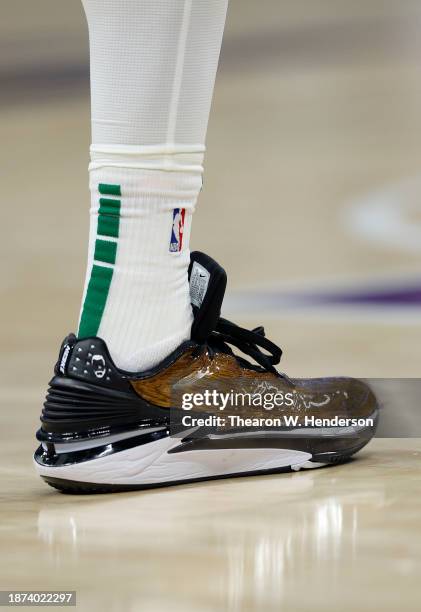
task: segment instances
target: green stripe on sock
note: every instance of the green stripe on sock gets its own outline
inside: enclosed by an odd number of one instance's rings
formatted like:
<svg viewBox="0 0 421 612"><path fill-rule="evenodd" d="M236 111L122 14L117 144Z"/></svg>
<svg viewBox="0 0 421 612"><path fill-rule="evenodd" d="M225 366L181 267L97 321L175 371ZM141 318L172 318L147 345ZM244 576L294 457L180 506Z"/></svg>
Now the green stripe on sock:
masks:
<svg viewBox="0 0 421 612"><path fill-rule="evenodd" d="M121 189L120 185L104 184L100 183L98 189L100 194L105 195L112 195L121 196Z"/></svg>
<svg viewBox="0 0 421 612"><path fill-rule="evenodd" d="M99 203L100 201L99 214L114 215L120 215L120 208L121 204L120 200L118 200L107 198L100 198Z"/></svg>
<svg viewBox="0 0 421 612"><path fill-rule="evenodd" d="M100 325L110 287L113 274L113 269L93 264L90 280L88 286L78 333L79 338L96 336Z"/></svg>
<svg viewBox="0 0 421 612"><path fill-rule="evenodd" d="M108 241L97 239L95 245L94 260L104 262L111 264L115 264L116 258L117 243L115 242Z"/></svg>
<svg viewBox="0 0 421 612"><path fill-rule="evenodd" d="M97 335L106 304L111 284L114 268L98 265L94 263L87 289L78 332L79 338L88 337ZM100 198L97 230L97 238L95 243L94 260L114 265L116 260L117 242L106 240L101 240L98 236L106 236L118 238L119 232L121 200L109 198ZM121 196L121 185L99 184L98 189L100 193L104 195Z"/></svg>
<svg viewBox="0 0 421 612"><path fill-rule="evenodd" d="M109 198L100 198L100 202L98 224L98 228L97 233L103 236L118 237L119 233L120 213L121 201ZM120 190L120 186L111 186L116 187Z"/></svg>
<svg viewBox="0 0 421 612"><path fill-rule="evenodd" d="M97 231L98 235L107 236L118 238L119 232L119 217L100 215L98 218L98 226Z"/></svg>

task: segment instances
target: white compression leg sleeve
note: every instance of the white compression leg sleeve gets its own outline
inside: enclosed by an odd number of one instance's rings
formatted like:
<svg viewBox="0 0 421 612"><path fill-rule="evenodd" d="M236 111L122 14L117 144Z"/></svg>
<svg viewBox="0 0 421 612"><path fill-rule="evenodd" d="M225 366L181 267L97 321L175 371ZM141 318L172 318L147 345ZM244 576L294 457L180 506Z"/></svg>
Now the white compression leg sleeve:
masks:
<svg viewBox="0 0 421 612"><path fill-rule="evenodd" d="M82 0L88 20L91 59L92 137L90 175L91 201L91 220L87 274L79 324L79 337L100 336L106 341L114 360L119 367L133 371L154 366L184 340L189 338L192 319L187 278L191 218L200 189L205 137L228 0Z"/></svg>

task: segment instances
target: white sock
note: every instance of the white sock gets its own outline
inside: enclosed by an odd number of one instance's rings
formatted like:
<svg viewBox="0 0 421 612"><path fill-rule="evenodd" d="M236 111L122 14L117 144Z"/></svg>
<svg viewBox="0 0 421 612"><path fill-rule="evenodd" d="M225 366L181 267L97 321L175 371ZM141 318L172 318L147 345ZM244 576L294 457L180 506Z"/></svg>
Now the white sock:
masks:
<svg viewBox="0 0 421 612"><path fill-rule="evenodd" d="M115 363L121 368L131 371L146 369L158 363L184 340L189 339L192 320L187 274L192 213L200 190L205 137L228 0L83 0L89 26L91 58L92 124L93 144L91 150L90 185L92 197L88 265L79 326L79 337L98 335L106 341Z"/></svg>

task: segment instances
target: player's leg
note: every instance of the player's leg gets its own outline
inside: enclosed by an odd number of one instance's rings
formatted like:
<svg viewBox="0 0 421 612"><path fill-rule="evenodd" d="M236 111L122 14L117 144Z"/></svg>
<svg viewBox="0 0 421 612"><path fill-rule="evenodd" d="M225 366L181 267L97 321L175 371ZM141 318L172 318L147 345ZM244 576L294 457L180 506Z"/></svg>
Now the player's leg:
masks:
<svg viewBox="0 0 421 612"><path fill-rule="evenodd" d="M119 367L132 371L149 368L159 362L184 340L189 339L192 320L187 273L189 261L189 241L192 216L201 186L205 137L228 0L83 0L89 28L91 64L92 136L90 183L92 197L88 265L78 333L80 338L98 335L106 341L114 361Z"/></svg>
<svg viewBox="0 0 421 612"><path fill-rule="evenodd" d="M103 491L163 484L189 480L314 466L344 461L368 442L374 432L377 415L376 399L363 382L347 379L292 380L275 369L282 351L265 337L263 327L248 331L219 317L226 284L225 271L204 253L189 253L188 244L192 214L200 187L205 134L226 9L226 0L84 0L89 25L91 49L93 139L91 173L92 208L88 271L78 336L70 335L63 344L42 412L35 462L39 474L53 486L66 491ZM280 416L293 419L278 427L276 440L266 438L267 429L244 426L227 419L228 429L203 427L203 417L221 415L219 403L208 404L209 392L213 397L243 395L247 405L231 405L231 416L266 418L267 410L254 401L268 394L281 400ZM307 416L318 418L333 415L371 417L372 424L362 425L354 436L340 434L321 439L318 428L306 423ZM179 418L189 398L200 398L192 407L192 424ZM182 437L172 436L173 415L184 430ZM241 350L243 357L236 357L231 347Z"/></svg>

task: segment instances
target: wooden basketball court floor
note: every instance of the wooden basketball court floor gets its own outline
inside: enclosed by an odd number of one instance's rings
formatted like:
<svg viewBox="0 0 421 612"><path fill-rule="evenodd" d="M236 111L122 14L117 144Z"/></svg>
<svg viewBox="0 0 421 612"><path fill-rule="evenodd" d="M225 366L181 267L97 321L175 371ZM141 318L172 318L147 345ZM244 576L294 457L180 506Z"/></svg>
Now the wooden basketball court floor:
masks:
<svg viewBox="0 0 421 612"><path fill-rule="evenodd" d="M65 497L36 479L31 463L39 412L59 342L76 325L86 254L88 211L87 175L89 128L86 31L79 3L41 0L29 8L26 0L4 0L0 28L0 102L2 227L1 254L1 380L2 426L0 432L0 587L4 590L76 589L79 610L213 611L217 610L418 611L421 598L421 443L419 439L376 439L351 463L335 468L275 476L236 479L111 496ZM282 369L295 376L334 374L400 379L420 376L421 244L421 5L411 0L264 0L232 0L209 129L204 190L194 219L193 246L210 253L228 269L230 287L224 314L244 325L265 324L269 336L285 349ZM398 396L393 411L406 410Z"/></svg>

